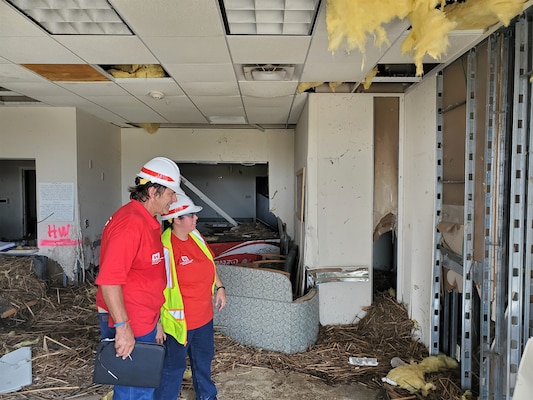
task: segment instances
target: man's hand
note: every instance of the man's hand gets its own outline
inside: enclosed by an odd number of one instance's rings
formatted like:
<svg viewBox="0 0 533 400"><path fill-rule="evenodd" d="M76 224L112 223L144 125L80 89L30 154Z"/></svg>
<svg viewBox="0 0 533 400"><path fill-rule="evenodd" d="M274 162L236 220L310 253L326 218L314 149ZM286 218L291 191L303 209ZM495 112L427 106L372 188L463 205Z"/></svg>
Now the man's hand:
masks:
<svg viewBox="0 0 533 400"><path fill-rule="evenodd" d="M135 338L129 323L122 326L116 327L115 342L115 348L117 357L122 357L123 360L129 357L134 348L135 342Z"/></svg>

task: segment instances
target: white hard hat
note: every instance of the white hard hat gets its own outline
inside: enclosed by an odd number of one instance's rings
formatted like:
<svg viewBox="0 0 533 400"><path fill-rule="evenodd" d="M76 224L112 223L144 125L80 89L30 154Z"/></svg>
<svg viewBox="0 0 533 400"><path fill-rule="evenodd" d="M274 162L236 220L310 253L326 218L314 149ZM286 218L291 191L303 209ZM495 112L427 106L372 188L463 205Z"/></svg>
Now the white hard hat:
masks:
<svg viewBox="0 0 533 400"><path fill-rule="evenodd" d="M193 202L188 196L184 195L177 195L178 201L174 203L172 203L167 214L160 215L162 220L168 220L187 214L197 213L204 208L200 206L196 206Z"/></svg>
<svg viewBox="0 0 533 400"><path fill-rule="evenodd" d="M155 157L145 164L137 175L137 176L153 183L157 183L173 190L178 194L184 194L183 190L180 187L181 178L180 177L180 170L176 163L169 159L164 157Z"/></svg>

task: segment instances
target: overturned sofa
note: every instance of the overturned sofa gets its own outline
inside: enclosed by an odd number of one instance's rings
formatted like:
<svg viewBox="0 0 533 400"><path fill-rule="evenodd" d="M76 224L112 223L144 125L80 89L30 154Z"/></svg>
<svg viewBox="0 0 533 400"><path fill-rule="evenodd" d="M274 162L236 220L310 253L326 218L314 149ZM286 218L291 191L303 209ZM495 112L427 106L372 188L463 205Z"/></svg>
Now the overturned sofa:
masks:
<svg viewBox="0 0 533 400"><path fill-rule="evenodd" d="M221 312L215 312L214 322L216 329L240 344L256 346L263 349L291 354L303 351L316 342L319 329L319 302L317 289L313 288L303 296L293 300L293 292L289 274L273 269L234 265L218 265L217 269L226 289L227 305Z"/></svg>

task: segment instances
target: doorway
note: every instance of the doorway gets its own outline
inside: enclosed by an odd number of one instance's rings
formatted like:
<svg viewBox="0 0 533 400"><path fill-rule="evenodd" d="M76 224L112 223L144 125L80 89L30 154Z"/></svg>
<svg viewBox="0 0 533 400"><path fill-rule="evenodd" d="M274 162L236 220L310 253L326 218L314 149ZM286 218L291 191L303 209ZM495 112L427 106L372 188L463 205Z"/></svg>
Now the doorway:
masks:
<svg viewBox="0 0 533 400"><path fill-rule="evenodd" d="M35 169L29 169L23 168L23 193L24 203L23 210L24 238L33 243L26 243L29 245L36 246L37 234L37 216L36 193L36 173Z"/></svg>
<svg viewBox="0 0 533 400"><path fill-rule="evenodd" d="M35 245L37 237L37 218L36 195L36 175L35 160L27 159L22 159L10 160L2 159L0 162L0 191L0 240L5 241L15 242L26 245Z"/></svg>

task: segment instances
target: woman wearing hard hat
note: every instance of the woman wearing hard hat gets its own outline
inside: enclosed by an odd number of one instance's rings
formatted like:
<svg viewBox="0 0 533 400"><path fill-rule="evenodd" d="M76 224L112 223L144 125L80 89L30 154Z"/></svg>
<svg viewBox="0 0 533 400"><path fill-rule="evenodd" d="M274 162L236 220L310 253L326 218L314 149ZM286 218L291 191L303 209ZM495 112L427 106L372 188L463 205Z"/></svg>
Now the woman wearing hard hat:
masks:
<svg viewBox="0 0 533 400"><path fill-rule="evenodd" d="M99 313L101 334L102 338L115 339L116 355L125 359L130 356L136 341L156 343L156 335L163 337L162 329L157 329L161 306L164 302L163 291L166 285L163 247L160 239L161 227L156 215L168 213L170 205L177 200L176 193L183 194L180 185L180 171L175 162L163 157L156 157L145 164L137 175L135 186L129 188L131 201L119 208L107 222L102 233L99 273L95 281L98 286L96 301ZM154 388L121 386L115 385L113 393L113 400L152 400Z"/></svg>
<svg viewBox="0 0 533 400"><path fill-rule="evenodd" d="M191 199L184 195L178 195L178 200L162 218L167 226L162 235L162 241L165 248L165 260L167 276L167 287L165 291L165 303L161 311L161 319L165 337L166 352L160 386L155 391L154 400L175 400L179 397L183 375L187 367L186 358L188 353L191 365L193 384L197 399L208 400L217 400L217 390L211 378L211 364L214 356L213 295L215 299L215 306L220 312L226 303L225 288L217 273L212 253L202 236L196 228L197 214L203 208L194 204Z"/></svg>

